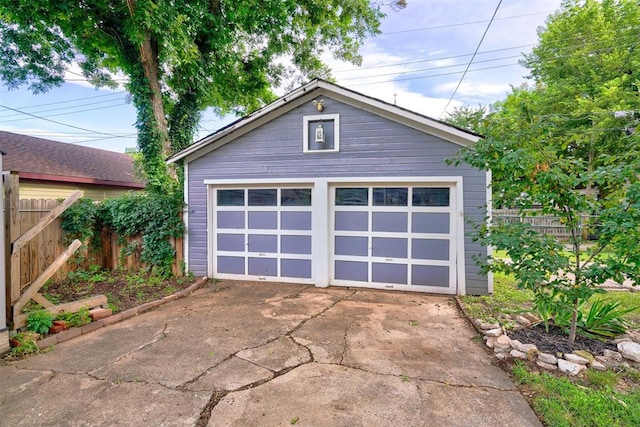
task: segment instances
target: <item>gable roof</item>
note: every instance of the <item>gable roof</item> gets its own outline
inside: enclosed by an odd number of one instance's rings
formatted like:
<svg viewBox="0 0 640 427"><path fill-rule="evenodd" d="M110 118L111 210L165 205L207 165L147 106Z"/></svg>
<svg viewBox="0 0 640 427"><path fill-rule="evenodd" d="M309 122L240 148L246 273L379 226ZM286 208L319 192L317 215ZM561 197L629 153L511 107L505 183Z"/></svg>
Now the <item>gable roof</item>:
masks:
<svg viewBox="0 0 640 427"><path fill-rule="evenodd" d="M27 179L100 185L133 188L145 188L144 183L135 177L133 158L126 154L65 143L8 132L0 131L0 149L3 153L2 164L4 170L20 172L20 178Z"/></svg>
<svg viewBox="0 0 640 427"><path fill-rule="evenodd" d="M325 95L336 100L379 115L436 136L464 147L471 145L479 140L482 136L421 114L354 91L321 79L315 79L294 90L262 108L227 125L168 158L168 163L173 163L192 155L198 156L209 152L247 132L279 116L320 95Z"/></svg>

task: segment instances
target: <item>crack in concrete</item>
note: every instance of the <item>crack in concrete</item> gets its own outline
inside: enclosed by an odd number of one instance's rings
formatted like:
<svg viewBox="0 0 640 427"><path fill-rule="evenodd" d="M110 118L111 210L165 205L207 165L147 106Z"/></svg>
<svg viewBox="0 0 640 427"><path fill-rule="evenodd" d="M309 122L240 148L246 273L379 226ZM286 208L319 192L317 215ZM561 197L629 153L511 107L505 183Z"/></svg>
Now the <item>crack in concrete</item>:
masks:
<svg viewBox="0 0 640 427"><path fill-rule="evenodd" d="M301 321L289 331L282 335L266 341L259 345L239 350L229 356L226 360L234 356L275 373L272 377L255 381L251 383L232 391L218 390L214 390L210 399L201 412L200 417L195 427L203 427L207 425L213 411L219 402L230 393L235 393L239 392L263 385L272 381L279 377L284 375L301 366L311 363L317 363L314 359L313 352L306 346L297 342L292 335L301 328L308 322L324 314L341 302L351 297L357 293L357 289L352 292L339 298L319 312ZM238 356L237 354L245 350L255 349L276 341L282 338L288 338L295 344L304 348L309 352L310 360L291 367L287 367L280 371L275 371ZM280 301L298 296L309 288L306 287L300 290L274 302ZM198 380L194 380L184 384L185 387ZM205 373L215 368L211 367ZM222 361L215 366L221 365Z"/></svg>
<svg viewBox="0 0 640 427"><path fill-rule="evenodd" d="M344 346L341 352L340 356L340 360L337 365L342 365L346 353L349 345L348 340L348 336L351 329L355 322L355 318L354 320L353 318L345 332L343 339L344 339Z"/></svg>

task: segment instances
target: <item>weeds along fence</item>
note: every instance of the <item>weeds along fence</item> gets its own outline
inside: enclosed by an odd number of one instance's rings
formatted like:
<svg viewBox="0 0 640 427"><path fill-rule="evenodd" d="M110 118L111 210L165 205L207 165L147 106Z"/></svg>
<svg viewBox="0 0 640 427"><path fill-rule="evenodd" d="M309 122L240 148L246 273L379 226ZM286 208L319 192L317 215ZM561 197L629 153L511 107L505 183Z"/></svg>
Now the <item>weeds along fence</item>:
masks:
<svg viewBox="0 0 640 427"><path fill-rule="evenodd" d="M103 230L100 237L100 247L80 248L73 257L57 271L52 280L60 280L66 278L69 272L81 269L89 269L95 266L113 270L121 268L127 270L138 270L145 267L140 260L139 251L134 251L123 257L123 250L131 243L135 244L141 239L129 238L123 244L119 241L118 236L108 230ZM68 246L63 241L63 232L61 228L61 220L59 217L46 227L20 250L20 281L22 289L35 280ZM19 203L19 223L20 235L24 233L37 223L55 207L61 203L57 200L43 199L21 199ZM183 250L182 239L178 238L171 242L177 253L173 269L175 274L180 274L183 257Z"/></svg>
<svg viewBox="0 0 640 427"><path fill-rule="evenodd" d="M537 215L535 211L529 211L533 215L522 216L517 209L494 209L492 212L493 222L497 224L500 223L512 223L521 222L529 224L537 231L548 235L557 237L559 239L567 239L571 237L570 231L559 221L558 217L551 216ZM598 218L590 215L582 215L581 218L582 229L587 230L589 224L593 224ZM590 235L584 237L595 238L595 236Z"/></svg>

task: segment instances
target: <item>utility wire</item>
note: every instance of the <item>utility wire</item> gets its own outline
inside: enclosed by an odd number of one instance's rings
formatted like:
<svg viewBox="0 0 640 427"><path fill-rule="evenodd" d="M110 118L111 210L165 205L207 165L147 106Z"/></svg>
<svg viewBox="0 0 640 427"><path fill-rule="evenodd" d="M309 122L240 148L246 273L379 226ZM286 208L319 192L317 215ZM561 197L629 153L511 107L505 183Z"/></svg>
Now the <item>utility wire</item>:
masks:
<svg viewBox="0 0 640 427"><path fill-rule="evenodd" d="M498 11L501 5L502 1L503 0L499 0L498 4L480 40L472 57L469 62L454 91L443 110L439 116L441 117L447 109L451 102L455 96L471 65L488 31L491 26Z"/></svg>
<svg viewBox="0 0 640 427"><path fill-rule="evenodd" d="M63 126L80 130L91 132L96 134L112 136L117 137L117 135L109 133L101 132L64 123L49 119L32 114L27 112L21 111L17 109L5 106L0 104L0 107L3 108L36 118Z"/></svg>

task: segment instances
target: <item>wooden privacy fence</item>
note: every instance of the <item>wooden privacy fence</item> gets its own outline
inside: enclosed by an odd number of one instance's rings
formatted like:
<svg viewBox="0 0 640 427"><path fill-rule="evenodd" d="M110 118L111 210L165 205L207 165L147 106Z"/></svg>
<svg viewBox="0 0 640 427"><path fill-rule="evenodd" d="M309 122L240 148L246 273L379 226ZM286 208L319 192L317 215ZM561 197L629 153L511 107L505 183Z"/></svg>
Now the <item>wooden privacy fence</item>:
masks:
<svg viewBox="0 0 640 427"><path fill-rule="evenodd" d="M70 261L62 265L52 279L59 280L66 278L69 272L96 266L113 270L120 268L127 270L137 270L144 267L140 259L138 250L126 256L122 257L122 250L130 243L135 243L136 238L126 238L124 244L120 242L116 234L108 230L103 230L100 237L101 247L82 248L78 251L82 256L73 257ZM61 219L57 218L24 246L20 249L20 282L22 286L34 280L67 248L63 243L63 232L61 226ZM62 202L56 200L40 200L24 199L19 201L20 234L24 233ZM174 274L179 274L183 258L182 238L174 239L172 244L176 250L177 254L174 264Z"/></svg>
<svg viewBox="0 0 640 427"><path fill-rule="evenodd" d="M492 214L494 223L508 223L521 222L530 224L536 230L545 234L557 237L562 239L571 237L571 232L559 221L558 217L541 215L525 216L520 215L518 209L493 209ZM581 223L586 227L588 223L592 223L598 218L590 215L581 215Z"/></svg>

